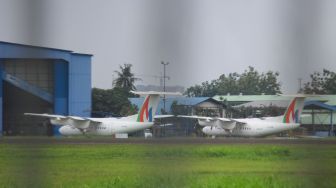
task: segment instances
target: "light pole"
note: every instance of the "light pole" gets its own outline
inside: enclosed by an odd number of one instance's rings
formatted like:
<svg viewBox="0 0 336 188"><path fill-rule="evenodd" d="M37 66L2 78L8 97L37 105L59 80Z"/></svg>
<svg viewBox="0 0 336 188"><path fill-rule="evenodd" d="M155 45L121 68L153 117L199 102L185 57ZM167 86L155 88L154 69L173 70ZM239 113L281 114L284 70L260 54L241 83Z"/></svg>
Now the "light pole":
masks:
<svg viewBox="0 0 336 188"><path fill-rule="evenodd" d="M165 87L166 73L166 66L170 63L168 62L161 61L161 65L162 64L164 69L163 74L164 74L163 77L163 90L165 93L166 89ZM165 95L163 95L164 109L164 113L166 113L166 109L165 105L166 101ZM163 136L165 136L165 122L163 125Z"/></svg>
<svg viewBox="0 0 336 188"><path fill-rule="evenodd" d="M163 78L163 89L164 93L166 90L165 85L165 81L167 77L166 76L166 66L169 65L169 62L166 62L162 61L161 63L163 66L164 71L162 72L164 73ZM163 95L164 108L164 112L166 112L165 104L166 102L165 95Z"/></svg>
<svg viewBox="0 0 336 188"><path fill-rule="evenodd" d="M302 84L302 78L298 78L298 84L299 90L298 88L298 93L303 93L302 90L302 86L301 88Z"/></svg>

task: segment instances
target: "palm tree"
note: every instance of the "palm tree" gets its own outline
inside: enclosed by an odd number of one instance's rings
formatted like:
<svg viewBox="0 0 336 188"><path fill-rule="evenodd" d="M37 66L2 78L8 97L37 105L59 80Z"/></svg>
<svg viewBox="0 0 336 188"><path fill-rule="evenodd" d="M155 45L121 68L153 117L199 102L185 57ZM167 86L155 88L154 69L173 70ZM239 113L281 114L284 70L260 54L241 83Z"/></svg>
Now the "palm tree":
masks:
<svg viewBox="0 0 336 188"><path fill-rule="evenodd" d="M126 91L135 90L134 82L137 80L141 80L140 79L135 77L133 73L131 71L132 64L124 64L122 67L120 64L120 72L118 71L114 71L118 76L118 78L117 79L113 81L113 85L116 87L122 88L128 90Z"/></svg>

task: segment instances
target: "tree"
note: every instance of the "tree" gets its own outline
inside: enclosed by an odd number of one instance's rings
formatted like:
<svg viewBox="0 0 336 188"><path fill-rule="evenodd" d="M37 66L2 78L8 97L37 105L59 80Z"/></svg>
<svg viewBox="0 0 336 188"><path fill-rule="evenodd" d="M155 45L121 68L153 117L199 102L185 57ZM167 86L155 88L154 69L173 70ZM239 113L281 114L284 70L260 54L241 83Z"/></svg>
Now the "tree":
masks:
<svg viewBox="0 0 336 188"><path fill-rule="evenodd" d="M139 80L139 78L136 78L132 72L131 73L132 64L124 64L122 67L120 64L120 73L119 71L115 71L116 74L117 72L118 78L112 82L115 87L122 88L128 91L136 89L134 85L134 82L137 80Z"/></svg>
<svg viewBox="0 0 336 188"><path fill-rule="evenodd" d="M198 97L203 96L203 91L202 93L203 89L202 86L198 85L193 86L188 88L187 89L185 93L187 96L192 97Z"/></svg>
<svg viewBox="0 0 336 188"><path fill-rule="evenodd" d="M238 82L240 75L237 73L229 73L227 77L225 74L223 74L221 75L218 80L218 90L217 88L218 93L216 94L220 94L222 95L230 93L231 94L239 94L240 92L240 91L239 87Z"/></svg>
<svg viewBox="0 0 336 188"><path fill-rule="evenodd" d="M252 67L249 66L247 71L246 69L244 72L244 73L240 75L238 82L238 86L239 90L241 93L250 95L261 94L258 86L260 78L260 76L258 72Z"/></svg>
<svg viewBox="0 0 336 188"><path fill-rule="evenodd" d="M117 87L113 89L107 89L107 90L95 88L92 89L92 115L95 116L104 116L107 114L114 116L126 116L131 115L136 113L137 111L136 107L132 105L131 104L128 99L130 95L128 91L126 91L122 88Z"/></svg>
<svg viewBox="0 0 336 188"><path fill-rule="evenodd" d="M324 68L322 73L318 72L314 72L314 73L310 75L311 81L304 84L304 90L303 88L304 93L309 94L336 94L336 73L325 69Z"/></svg>
<svg viewBox="0 0 336 188"><path fill-rule="evenodd" d="M276 94L281 93L281 89L280 84L277 80L277 78L279 75L279 73L277 72L268 71L265 75L264 73L261 74L258 86L259 93L270 94Z"/></svg>
<svg viewBox="0 0 336 188"><path fill-rule="evenodd" d="M265 73L260 73L251 66L241 74L234 72L227 75L223 74L217 79L210 82L207 81L202 83L201 85L196 85L191 87L186 90L185 94L192 97L201 97L199 96L207 97L211 97L215 95L225 95L229 93L232 94L236 94L236 95L241 93L249 95L263 94L274 94L281 93L280 84L277 79L280 73L277 72L269 71Z"/></svg>

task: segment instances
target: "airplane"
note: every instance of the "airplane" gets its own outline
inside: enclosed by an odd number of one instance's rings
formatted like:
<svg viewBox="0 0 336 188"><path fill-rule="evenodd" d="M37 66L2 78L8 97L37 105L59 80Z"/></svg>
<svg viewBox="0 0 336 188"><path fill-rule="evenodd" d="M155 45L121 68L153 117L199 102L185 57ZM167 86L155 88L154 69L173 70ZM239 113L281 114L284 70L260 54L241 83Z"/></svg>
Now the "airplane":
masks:
<svg viewBox="0 0 336 188"><path fill-rule="evenodd" d="M297 128L300 126L299 120L304 106L305 95L295 95L289 104L286 110L284 115L280 116L272 117L250 118L233 119L233 118L208 117L196 116L187 116L181 115L177 117L197 119L199 125L205 127L201 130L204 134L212 136L213 138L217 136L227 136L250 137L261 137L270 135Z"/></svg>
<svg viewBox="0 0 336 188"><path fill-rule="evenodd" d="M153 126L154 122L154 119L171 117L174 115L155 115L160 98L160 95L181 95L180 93L164 92L157 92L153 91L145 92L139 92L131 91L132 93L140 95L146 95L145 99L138 113L130 116L118 118L92 118L73 116L68 116L49 114L23 113L24 115L31 116L36 116L40 117L49 118L51 123L52 124L61 126L59 130L60 134L65 136L80 135L84 134L87 135L112 135L124 133L130 133L138 131L147 129Z"/></svg>

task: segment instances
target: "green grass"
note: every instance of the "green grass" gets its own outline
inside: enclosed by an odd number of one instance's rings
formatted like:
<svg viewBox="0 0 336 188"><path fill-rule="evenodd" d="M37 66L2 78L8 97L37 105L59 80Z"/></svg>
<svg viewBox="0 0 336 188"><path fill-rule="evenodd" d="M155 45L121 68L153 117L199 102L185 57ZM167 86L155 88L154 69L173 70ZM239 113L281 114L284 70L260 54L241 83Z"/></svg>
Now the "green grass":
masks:
<svg viewBox="0 0 336 188"><path fill-rule="evenodd" d="M30 145L0 144L0 187L123 187L127 188L134 187L211 187L303 187L336 187L336 146L332 145L256 145L246 144L224 145L156 145L142 144L82 145Z"/></svg>

